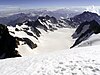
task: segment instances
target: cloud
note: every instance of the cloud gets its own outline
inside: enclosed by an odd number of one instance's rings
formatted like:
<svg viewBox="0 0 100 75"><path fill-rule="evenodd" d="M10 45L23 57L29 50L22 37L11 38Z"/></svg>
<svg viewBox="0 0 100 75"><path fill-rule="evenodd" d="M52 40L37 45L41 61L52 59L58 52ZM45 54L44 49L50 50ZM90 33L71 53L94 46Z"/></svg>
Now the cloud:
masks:
<svg viewBox="0 0 100 75"><path fill-rule="evenodd" d="M19 9L21 7L9 5L0 5L0 11L1 11L14 10Z"/></svg>

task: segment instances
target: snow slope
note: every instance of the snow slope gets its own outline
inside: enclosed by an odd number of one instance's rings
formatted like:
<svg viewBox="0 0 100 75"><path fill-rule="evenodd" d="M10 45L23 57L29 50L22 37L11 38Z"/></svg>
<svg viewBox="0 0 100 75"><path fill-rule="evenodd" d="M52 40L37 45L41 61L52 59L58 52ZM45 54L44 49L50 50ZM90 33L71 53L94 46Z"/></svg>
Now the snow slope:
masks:
<svg viewBox="0 0 100 75"><path fill-rule="evenodd" d="M16 33L14 34L10 33L11 35L16 36L22 38L26 37L27 38L28 38L33 42L37 44L37 48L32 49L26 44L22 45L19 45L17 51L18 49L19 54L21 54L23 56L29 56L35 54L39 54L43 53L56 51L61 50L67 49L70 48L70 47L73 43L74 41L71 36L74 32L76 30L72 28L59 28L59 29L52 32L52 31L45 32L43 29L38 28L38 30L42 33L40 37L38 37L38 40L32 36L27 35L24 31L15 31L15 28L11 27L7 27L9 28L9 31L13 31ZM29 32L31 32L35 35L32 31L29 30ZM23 27L16 27L20 29ZM20 44L24 43L22 42L20 42Z"/></svg>
<svg viewBox="0 0 100 75"><path fill-rule="evenodd" d="M100 34L94 34L90 36L88 40L84 41L80 44L77 46L80 47L90 46L99 45L100 43Z"/></svg>
<svg viewBox="0 0 100 75"><path fill-rule="evenodd" d="M81 47L69 49L68 49L72 44L75 41L71 39L71 37L72 33L76 30L73 29L67 28L62 28L52 32L51 31L45 32L44 30L40 29L38 29L42 32L41 37L38 38L38 40L34 39L34 37L29 36L24 32L23 31L19 32L15 32L15 36L23 37L27 37L31 39L34 42L38 44L38 47L35 49L31 50L27 45L23 45L19 46L19 53L24 57L19 58L15 58L5 59L0 61L0 75L99 75L100 73L100 59L99 61L100 53L100 49L99 51L100 45L98 45L100 43L100 42L98 42L100 34L94 35L93 35L87 40L83 42L79 45L77 45ZM11 30L13 30L13 28L8 28ZM94 46L96 42L97 45L96 46ZM89 46L87 47L82 47L83 46ZM93 41L94 40L95 40L98 39L97 41ZM83 43L85 42L86 44ZM92 46L90 45L92 44ZM92 40L92 43L91 42Z"/></svg>
<svg viewBox="0 0 100 75"><path fill-rule="evenodd" d="M40 53L43 52L41 53L47 52L51 52L55 51L62 50L70 48L71 45L73 44L74 40L72 40L71 35L73 34L74 30L75 29L66 28L62 28L57 30L53 32L43 33L45 34L41 35L41 37L39 39L39 43L37 48L35 49L34 50L39 53Z"/></svg>
<svg viewBox="0 0 100 75"><path fill-rule="evenodd" d="M13 59L12 58L10 59L1 60L0 63L0 75L100 75L100 59L99 61L100 53L100 45L97 46L87 47L76 48L63 50L62 51L58 51L46 53L39 55L41 54L37 54L27 57L25 57Z"/></svg>

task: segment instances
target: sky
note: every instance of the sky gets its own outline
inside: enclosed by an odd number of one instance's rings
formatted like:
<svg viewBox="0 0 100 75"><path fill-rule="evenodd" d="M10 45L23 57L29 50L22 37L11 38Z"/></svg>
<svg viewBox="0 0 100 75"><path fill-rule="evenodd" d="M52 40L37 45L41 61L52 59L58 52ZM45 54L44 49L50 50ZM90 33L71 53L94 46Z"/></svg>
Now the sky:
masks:
<svg viewBox="0 0 100 75"><path fill-rule="evenodd" d="M98 6L100 5L100 0L0 0L0 8L3 8L1 9L6 8L12 9L11 8L13 9L18 8L56 8L59 7L57 8L61 7L65 7L78 6L89 6L93 5Z"/></svg>

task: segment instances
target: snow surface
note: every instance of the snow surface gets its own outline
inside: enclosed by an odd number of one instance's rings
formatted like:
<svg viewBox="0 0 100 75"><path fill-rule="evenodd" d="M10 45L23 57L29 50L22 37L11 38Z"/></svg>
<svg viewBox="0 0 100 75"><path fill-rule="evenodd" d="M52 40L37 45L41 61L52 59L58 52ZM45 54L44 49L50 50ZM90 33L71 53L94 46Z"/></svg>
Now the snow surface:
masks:
<svg viewBox="0 0 100 75"><path fill-rule="evenodd" d="M11 34L11 35L20 37L21 38L28 38L32 41L38 45L37 48L33 49L34 50L30 49L30 47L29 46L25 44L26 45L19 45L17 51L18 49L19 54L21 54L23 56L29 56L35 54L39 54L43 53L56 51L61 50L67 49L71 47L70 46L74 43L74 41L71 36L74 32L75 30L76 29L66 28L58 28L60 29L53 31L55 32L50 31L46 32L42 29L37 28L39 29L38 30L43 34L40 35L42 36L37 39L39 40L36 39L32 36L27 35L24 31L16 31L13 29L16 29L12 27L8 27L9 29L9 31L13 31L16 33L14 34L9 33ZM22 29L23 30L22 28L23 27L27 27L23 25L21 28L19 25L19 27L17 26L18 29ZM32 31L29 30L29 32L33 33L35 35ZM20 44L23 44L23 42L20 42Z"/></svg>
<svg viewBox="0 0 100 75"><path fill-rule="evenodd" d="M76 47L77 48L68 49L74 42L74 40L72 40L71 35L74 33L75 29L66 28L62 28L52 32L51 31L47 32L43 31L45 30L39 29L41 32L42 33L40 38L37 41L36 39L32 37L27 35L26 33L22 31L18 32L15 32L15 36L23 37L27 37L31 39L33 41L38 44L38 47L35 49L31 50L27 45L23 45L19 46L19 53L24 57L18 58L16 58L4 59L0 61L0 75L100 75L100 59L99 61L100 55L100 42L99 40L100 34L95 35L95 34L93 35L87 40L83 42L79 45L78 44L78 48ZM13 28L9 27L10 30L14 30ZM87 47L81 47L83 46L89 46ZM96 46L93 45L97 44L96 45ZM22 43L24 42L19 42Z"/></svg>
<svg viewBox="0 0 100 75"><path fill-rule="evenodd" d="M92 34L94 35L90 36L88 40L84 41L80 44L77 46L79 47L92 46L96 45L100 45L100 34Z"/></svg>
<svg viewBox="0 0 100 75"><path fill-rule="evenodd" d="M85 47L76 48L63 50L59 51L52 52L46 53L39 55L41 54L35 54L31 56L27 57L18 58L14 59L14 58L2 60L0 62L0 75L100 75L100 59L99 61L100 53L100 46L99 48L100 44L99 46Z"/></svg>
<svg viewBox="0 0 100 75"><path fill-rule="evenodd" d="M34 50L39 53L41 53L42 51L42 53L46 52L50 52L55 51L62 50L70 48L71 45L73 44L74 40L72 40L71 35L73 34L74 30L75 29L66 28L63 28L59 29L53 32L49 32L42 35L41 36L39 39L39 45L38 43L39 46L35 49Z"/></svg>

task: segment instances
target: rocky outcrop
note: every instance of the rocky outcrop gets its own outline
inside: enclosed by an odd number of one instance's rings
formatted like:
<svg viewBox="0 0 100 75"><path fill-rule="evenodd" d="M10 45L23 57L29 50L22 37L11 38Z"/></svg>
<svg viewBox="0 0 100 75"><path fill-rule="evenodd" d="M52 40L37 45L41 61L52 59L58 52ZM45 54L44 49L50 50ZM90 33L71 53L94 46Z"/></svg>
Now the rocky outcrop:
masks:
<svg viewBox="0 0 100 75"><path fill-rule="evenodd" d="M94 20L93 20L89 22L88 21L84 22L77 28L75 32L72 36L73 38L77 38L77 39L71 48L72 48L79 44L83 41L87 40L93 33L96 34L100 33L100 27L99 23Z"/></svg>
<svg viewBox="0 0 100 75"><path fill-rule="evenodd" d="M98 14L87 11L86 11L81 14L75 16L71 18L70 19L71 23L70 21L70 25L73 25L71 26L76 27L82 23L88 21L89 22L93 20L97 21L100 25L100 16Z"/></svg>
<svg viewBox="0 0 100 75"><path fill-rule="evenodd" d="M25 43L26 44L32 49L36 48L37 46L37 44L34 44L31 40L27 38L23 38L23 40Z"/></svg>
<svg viewBox="0 0 100 75"><path fill-rule="evenodd" d="M27 35L32 36L38 40L38 38L30 32L26 31L23 32L26 32Z"/></svg>
<svg viewBox="0 0 100 75"><path fill-rule="evenodd" d="M22 55L18 54L18 51L14 49L18 47L18 46L16 42L16 38L10 35L8 29L5 25L0 24L0 59L8 58L15 57L22 57L20 56Z"/></svg>
<svg viewBox="0 0 100 75"><path fill-rule="evenodd" d="M27 44L31 49L33 49L37 47L37 44L33 43L29 38L22 38L17 37L15 38L19 41L18 42L17 41L18 45L20 40L21 41L25 43L21 45L23 45Z"/></svg>

